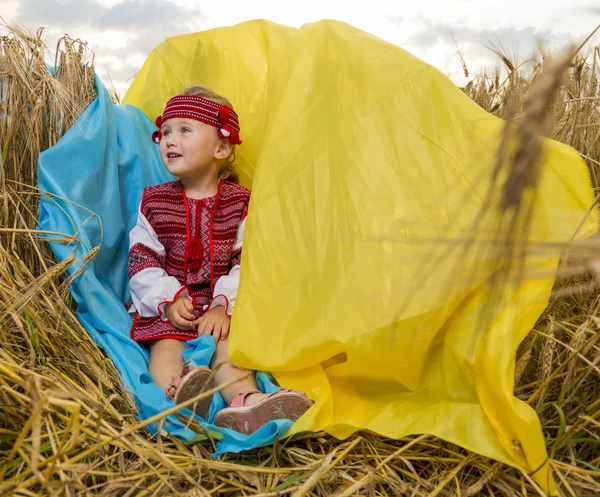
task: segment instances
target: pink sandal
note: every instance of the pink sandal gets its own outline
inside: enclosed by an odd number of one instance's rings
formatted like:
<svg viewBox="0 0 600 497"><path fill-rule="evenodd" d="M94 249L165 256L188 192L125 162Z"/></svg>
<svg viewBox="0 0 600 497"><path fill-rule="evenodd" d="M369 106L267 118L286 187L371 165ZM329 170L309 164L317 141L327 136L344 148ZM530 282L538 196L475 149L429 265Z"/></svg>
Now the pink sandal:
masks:
<svg viewBox="0 0 600 497"><path fill-rule="evenodd" d="M184 365L182 371L179 376L174 377L169 387L166 392L166 396L176 404L184 402L196 396L202 392L214 388L214 380L212 372L208 367L200 366L190 368L191 362L187 361ZM206 420L213 396L210 395L187 407Z"/></svg>
<svg viewBox="0 0 600 497"><path fill-rule="evenodd" d="M247 396L260 392L256 390L243 391L236 395L228 407L220 411L217 415L215 423L219 427L231 429L244 434L251 434L270 421L280 419L288 419L295 422L301 416L315 403L307 397L305 393L297 390L282 389L265 397L255 405L243 406Z"/></svg>

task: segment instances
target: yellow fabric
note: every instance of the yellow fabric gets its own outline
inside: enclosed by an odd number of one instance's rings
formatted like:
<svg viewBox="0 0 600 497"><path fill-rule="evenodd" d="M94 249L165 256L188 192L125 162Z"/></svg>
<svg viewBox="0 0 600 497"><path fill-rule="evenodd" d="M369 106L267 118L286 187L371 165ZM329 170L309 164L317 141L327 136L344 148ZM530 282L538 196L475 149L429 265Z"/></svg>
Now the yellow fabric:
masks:
<svg viewBox="0 0 600 497"><path fill-rule="evenodd" d="M534 202L530 239L537 243L524 264L525 283L485 284L497 262L492 245L484 243L498 230L499 216L490 208L477 228L477 241L468 252L450 241L467 238L477 212L499 190L490 184L489 176L503 123L478 107L443 74L398 47L342 23L325 21L293 29L261 20L169 39L154 49L124 99L155 119L169 97L187 85L203 84L230 98L240 117L243 143L236 153L243 184L254 189L245 239L240 289L230 335L231 359L248 368L272 371L283 385L304 390L318 403L291 431L323 430L342 438L362 428L395 438L426 432L531 473L544 490L555 493L539 421L533 409L513 396L515 356L517 347L546 306L561 248L540 243L569 241L594 199L586 166L573 149L548 140L540 186ZM577 237L593 234L598 222L594 215L582 225Z"/></svg>

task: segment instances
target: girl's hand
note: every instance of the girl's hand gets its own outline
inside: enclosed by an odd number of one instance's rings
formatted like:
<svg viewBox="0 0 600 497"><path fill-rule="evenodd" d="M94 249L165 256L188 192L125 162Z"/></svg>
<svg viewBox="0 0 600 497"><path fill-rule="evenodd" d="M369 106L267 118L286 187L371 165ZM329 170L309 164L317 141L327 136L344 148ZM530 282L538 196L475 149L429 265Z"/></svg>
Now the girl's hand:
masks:
<svg viewBox="0 0 600 497"><path fill-rule="evenodd" d="M212 334L216 343L220 340L225 340L229 334L230 318L227 314L225 306L218 306L206 312L201 318L194 321L194 324L198 326L198 336Z"/></svg>
<svg viewBox="0 0 600 497"><path fill-rule="evenodd" d="M185 297L180 297L174 302L165 306L165 311L168 321L176 328L183 331L189 331L194 329L194 315L193 313L194 307L191 301Z"/></svg>

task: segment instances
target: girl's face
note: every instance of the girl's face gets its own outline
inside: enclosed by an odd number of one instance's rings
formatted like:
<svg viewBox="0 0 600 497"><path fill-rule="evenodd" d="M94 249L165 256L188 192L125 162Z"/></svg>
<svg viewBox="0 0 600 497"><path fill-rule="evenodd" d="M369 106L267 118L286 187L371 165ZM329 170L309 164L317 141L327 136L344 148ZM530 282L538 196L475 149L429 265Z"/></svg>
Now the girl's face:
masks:
<svg viewBox="0 0 600 497"><path fill-rule="evenodd" d="M222 146L215 127L195 120L180 118L171 118L161 126L162 138L159 146L161 158L166 168L171 174L184 178L205 174L220 156L219 150Z"/></svg>

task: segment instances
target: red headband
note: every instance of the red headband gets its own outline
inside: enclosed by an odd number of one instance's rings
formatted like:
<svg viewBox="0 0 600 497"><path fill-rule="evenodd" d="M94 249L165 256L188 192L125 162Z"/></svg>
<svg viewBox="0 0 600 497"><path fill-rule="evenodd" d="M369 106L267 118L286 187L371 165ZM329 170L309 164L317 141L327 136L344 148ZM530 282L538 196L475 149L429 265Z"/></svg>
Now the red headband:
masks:
<svg viewBox="0 0 600 497"><path fill-rule="evenodd" d="M196 95L177 95L169 100L162 115L157 117L155 122L159 130L152 133L152 139L155 143L159 143L162 137L160 129L163 123L169 119L176 118L186 118L200 121L213 126L217 128L218 136L223 139L228 139L231 144L238 145L243 142L238 138L240 130L238 116L234 110L226 106Z"/></svg>

